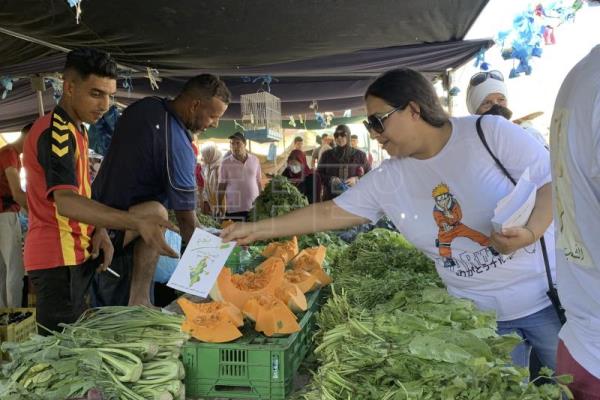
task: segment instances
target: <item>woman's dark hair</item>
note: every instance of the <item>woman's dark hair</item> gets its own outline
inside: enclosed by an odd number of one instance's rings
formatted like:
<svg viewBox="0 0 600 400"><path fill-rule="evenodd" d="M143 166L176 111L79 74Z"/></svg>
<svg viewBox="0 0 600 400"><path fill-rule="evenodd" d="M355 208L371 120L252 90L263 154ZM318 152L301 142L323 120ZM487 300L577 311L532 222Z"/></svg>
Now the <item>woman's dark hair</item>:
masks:
<svg viewBox="0 0 600 400"><path fill-rule="evenodd" d="M420 106L420 115L423 120L432 126L439 127L448 121L448 116L442 107L433 85L425 76L418 72L409 68L398 68L386 72L377 78L368 88L366 92L365 97L371 96L378 97L394 108L399 107L403 109L412 101Z"/></svg>
<svg viewBox="0 0 600 400"><path fill-rule="evenodd" d="M348 126L344 124L341 124L337 126L334 132L334 136L339 136L340 133L344 133L345 136L350 136L351 132L349 127Z"/></svg>
<svg viewBox="0 0 600 400"><path fill-rule="evenodd" d="M84 80L92 74L101 77L117 79L117 64L108 53L91 48L81 48L70 51L67 55L65 67L65 71L73 70Z"/></svg>

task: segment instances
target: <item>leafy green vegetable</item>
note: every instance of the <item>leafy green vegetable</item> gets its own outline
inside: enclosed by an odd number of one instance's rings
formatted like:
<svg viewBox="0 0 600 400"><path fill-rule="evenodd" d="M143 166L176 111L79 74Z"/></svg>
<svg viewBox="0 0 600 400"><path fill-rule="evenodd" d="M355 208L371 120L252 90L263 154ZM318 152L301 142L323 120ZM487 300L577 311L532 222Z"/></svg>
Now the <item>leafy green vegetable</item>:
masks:
<svg viewBox="0 0 600 400"><path fill-rule="evenodd" d="M377 278L381 278L390 270L403 268L413 271L430 273L431 277L437 276L434 270L432 261L414 247L399 233L380 228L377 228L369 232L361 234L350 245L336 267L341 274L348 273L367 275Z"/></svg>
<svg viewBox="0 0 600 400"><path fill-rule="evenodd" d="M106 399L119 399L132 400L185 398L181 380L183 376L183 367L178 359L180 348L189 336L179 330L183 317L166 314L143 307L106 307L88 311L77 323L64 325L62 333L55 332L46 337L35 336L23 343L2 343L2 349L8 352L12 361L4 365L0 377L0 398L26 400L60 400L84 396L92 388L101 389Z"/></svg>
<svg viewBox="0 0 600 400"><path fill-rule="evenodd" d="M305 207L309 204L307 199L285 176L277 175L272 178L263 191L256 199L253 207L250 212L250 220L256 221L286 214L293 210Z"/></svg>
<svg viewBox="0 0 600 400"><path fill-rule="evenodd" d="M333 262L332 269L335 285L347 289L346 294L351 305L360 305L368 309L387 303L393 299L394 306L400 306L406 302L406 290L410 289L414 291L443 286L431 260L413 246L399 233L385 229L378 228L366 233L361 234L350 245L339 250Z"/></svg>
<svg viewBox="0 0 600 400"><path fill-rule="evenodd" d="M537 386L526 382L528 370L511 365L510 352L521 340L517 335L499 336L496 332L495 314L477 310L472 302L450 296L444 288L431 262L397 233L378 229L361 235L335 258L332 267L334 279L332 295L322 307L318 317L319 330L315 336L318 346L315 351L320 366L314 374L310 388L296 396L306 400L369 399L490 400L541 400L560 399L561 393L570 394L563 377L552 378L552 371L546 370L541 374L558 384Z"/></svg>
<svg viewBox="0 0 600 400"><path fill-rule="evenodd" d="M220 224L217 220L210 216L202 213L199 208L196 212L197 217L201 225L205 227L220 228ZM177 220L174 211L170 210L168 214L170 222L177 224Z"/></svg>
<svg viewBox="0 0 600 400"><path fill-rule="evenodd" d="M202 213L198 210L196 213L199 221L201 225L205 227L220 228L220 223L215 219L208 215Z"/></svg>

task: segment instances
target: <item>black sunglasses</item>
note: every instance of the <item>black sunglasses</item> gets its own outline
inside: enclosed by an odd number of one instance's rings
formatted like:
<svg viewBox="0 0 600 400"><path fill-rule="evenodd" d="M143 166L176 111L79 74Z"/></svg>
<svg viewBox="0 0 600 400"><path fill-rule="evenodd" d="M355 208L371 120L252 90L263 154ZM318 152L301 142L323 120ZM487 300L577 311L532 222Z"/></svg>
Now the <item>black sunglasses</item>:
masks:
<svg viewBox="0 0 600 400"><path fill-rule="evenodd" d="M380 116L373 114L367 117L367 121L362 121L368 131L373 131L379 134L383 133L385 129L384 125L384 121L392 115L396 111L402 110L407 107L405 106L401 107L397 107L386 113Z"/></svg>
<svg viewBox="0 0 600 400"><path fill-rule="evenodd" d="M470 80L470 86L474 87L484 82L489 78L494 79L500 81L504 81L504 77L502 73L500 71L496 70L491 70L493 71L481 72L480 72L472 76Z"/></svg>

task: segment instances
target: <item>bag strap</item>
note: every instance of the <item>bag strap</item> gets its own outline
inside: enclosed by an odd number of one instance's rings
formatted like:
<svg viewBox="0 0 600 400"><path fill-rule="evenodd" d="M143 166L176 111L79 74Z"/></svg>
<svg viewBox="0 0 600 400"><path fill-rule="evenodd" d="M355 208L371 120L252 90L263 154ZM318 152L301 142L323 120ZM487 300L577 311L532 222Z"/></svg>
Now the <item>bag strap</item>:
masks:
<svg viewBox="0 0 600 400"><path fill-rule="evenodd" d="M484 135L481 125L482 115L476 121L476 125L477 133L481 141L489 154L494 160L496 164L501 170L508 179L515 185L517 183L510 174L500 161L494 154L491 150ZM550 290L554 289L549 265L549 261L544 237L543 234L540 238L540 242L544 261L546 274L548 285Z"/></svg>

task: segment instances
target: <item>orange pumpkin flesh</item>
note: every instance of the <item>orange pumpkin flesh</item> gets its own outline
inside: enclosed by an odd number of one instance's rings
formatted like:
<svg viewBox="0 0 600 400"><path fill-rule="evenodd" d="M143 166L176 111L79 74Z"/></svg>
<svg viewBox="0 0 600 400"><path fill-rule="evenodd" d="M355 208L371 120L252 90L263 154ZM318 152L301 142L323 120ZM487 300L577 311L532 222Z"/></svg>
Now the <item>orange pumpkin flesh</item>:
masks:
<svg viewBox="0 0 600 400"><path fill-rule="evenodd" d="M286 335L300 331L300 327L296 319L296 317L284 303L273 295L257 295L248 300L243 309L243 314L255 322L255 330L263 333L268 336Z"/></svg>
<svg viewBox="0 0 600 400"><path fill-rule="evenodd" d="M307 293L314 290L318 288L319 286L315 277L310 273L300 269L296 270L289 270L285 272L285 280L290 283L295 284L303 293Z"/></svg>
<svg viewBox="0 0 600 400"><path fill-rule="evenodd" d="M237 327L243 326L243 314L234 305L219 302L201 303L195 303L181 296L177 301L186 316L181 328L185 332L189 333L195 338L204 342L220 343L232 341L242 336L242 334Z"/></svg>
<svg viewBox="0 0 600 400"><path fill-rule="evenodd" d="M214 343L222 343L232 341L241 337L243 335L238 328L224 315L215 314L209 315L199 316L193 319L186 318L182 325L181 329L200 341Z"/></svg>
<svg viewBox="0 0 600 400"><path fill-rule="evenodd" d="M299 262L304 259L311 259L317 262L322 266L324 262L326 254L326 246L318 246L310 248L303 249L292 262L292 266L295 266Z"/></svg>
<svg viewBox="0 0 600 400"><path fill-rule="evenodd" d="M332 283L332 279L322 268L322 267L316 260L305 257L301 260L295 263L294 270L298 271L299 270L307 272L311 274L316 280L319 287L322 287Z"/></svg>
<svg viewBox="0 0 600 400"><path fill-rule="evenodd" d="M284 264L282 260L278 259L268 259L254 272L248 272L238 275L233 275L230 269L226 267L222 269L216 283L211 290L210 295L213 300L226 302L232 304L241 310L249 299L254 296L264 294L273 294L276 288L280 286L284 280Z"/></svg>
<svg viewBox="0 0 600 400"><path fill-rule="evenodd" d="M307 302L306 298L304 294L297 285L284 281L280 287L275 290L275 297L282 301L291 310L298 313L307 310Z"/></svg>
<svg viewBox="0 0 600 400"><path fill-rule="evenodd" d="M295 235L290 241L282 242L275 242L269 243L262 253L263 257L276 257L282 259L286 263L288 262L298 254L298 243Z"/></svg>
<svg viewBox="0 0 600 400"><path fill-rule="evenodd" d="M192 320L200 316L213 315L217 314L226 316L237 327L243 326L243 315L240 310L236 307L234 305L222 302L195 303L184 297L180 297L177 302L188 319Z"/></svg>

